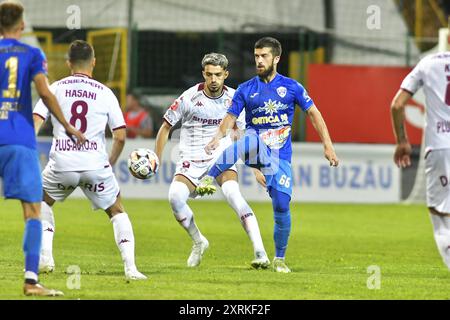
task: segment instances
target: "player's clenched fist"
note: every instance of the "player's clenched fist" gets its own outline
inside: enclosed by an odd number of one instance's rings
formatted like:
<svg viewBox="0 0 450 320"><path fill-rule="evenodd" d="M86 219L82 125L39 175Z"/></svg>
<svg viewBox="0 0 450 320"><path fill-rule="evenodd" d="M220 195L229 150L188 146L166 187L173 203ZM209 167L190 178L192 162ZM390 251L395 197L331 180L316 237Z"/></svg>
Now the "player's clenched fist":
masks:
<svg viewBox="0 0 450 320"><path fill-rule="evenodd" d="M411 149L411 145L408 143L399 143L401 144L397 144L394 154L394 161L396 165L400 168L404 168L410 166L411 164L410 156L412 151Z"/></svg>
<svg viewBox="0 0 450 320"><path fill-rule="evenodd" d="M330 166L332 166L337 167L339 163L339 160L334 150L335 149L326 149L324 153L325 154L325 158L330 162Z"/></svg>

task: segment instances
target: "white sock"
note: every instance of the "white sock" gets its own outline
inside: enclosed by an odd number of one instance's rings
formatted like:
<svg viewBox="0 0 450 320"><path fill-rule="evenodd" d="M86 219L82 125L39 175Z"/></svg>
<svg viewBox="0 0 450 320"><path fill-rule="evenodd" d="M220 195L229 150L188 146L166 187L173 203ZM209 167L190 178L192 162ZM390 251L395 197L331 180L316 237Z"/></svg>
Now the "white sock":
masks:
<svg viewBox="0 0 450 320"><path fill-rule="evenodd" d="M123 263L127 269L131 269L136 268L135 263L135 243L133 231L131 222L128 217L127 213L123 212L118 214L111 218L111 221L113 225L114 234L116 243L120 251Z"/></svg>
<svg viewBox="0 0 450 320"><path fill-rule="evenodd" d="M431 218L433 226L434 236L438 249L446 265L450 270L450 217L443 216L439 216L431 213Z"/></svg>
<svg viewBox="0 0 450 320"><path fill-rule="evenodd" d="M193 243L198 243L202 241L202 235L200 231L194 221L192 209L187 205L187 200L189 196L190 192L188 187L184 183L177 181L173 181L170 186L169 191L169 201L172 208L173 213L176 219L179 223L187 232L191 238L195 242Z"/></svg>
<svg viewBox="0 0 450 320"><path fill-rule="evenodd" d="M38 275L35 273L31 271L26 271L24 275L25 280L33 280L37 282L38 282Z"/></svg>
<svg viewBox="0 0 450 320"><path fill-rule="evenodd" d="M53 212L52 208L45 201L41 201L41 221L43 230L41 246L41 254L47 257L51 258L53 257L52 252L52 248L55 229L55 224Z"/></svg>
<svg viewBox="0 0 450 320"><path fill-rule="evenodd" d="M254 252L265 252L265 251L258 224L256 217L253 212L253 211L243 197L239 189L239 184L233 180L229 180L222 184L222 190L227 201L237 214L245 231L246 231L253 245Z"/></svg>

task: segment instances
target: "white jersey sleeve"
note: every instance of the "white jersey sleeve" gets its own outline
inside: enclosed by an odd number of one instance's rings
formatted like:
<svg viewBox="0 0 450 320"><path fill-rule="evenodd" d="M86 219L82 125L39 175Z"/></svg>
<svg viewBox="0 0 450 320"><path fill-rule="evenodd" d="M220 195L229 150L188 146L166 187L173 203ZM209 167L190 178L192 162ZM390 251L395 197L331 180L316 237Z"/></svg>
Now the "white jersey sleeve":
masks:
<svg viewBox="0 0 450 320"><path fill-rule="evenodd" d="M46 121L48 118L50 114L50 112L49 110L42 100L40 98L33 110L33 114L35 114L37 115ZM50 86L50 90L54 95L56 91L56 83L54 83Z"/></svg>
<svg viewBox="0 0 450 320"><path fill-rule="evenodd" d="M183 115L182 112L184 101L184 96L185 92L179 97L177 98L167 110L162 118L166 121L172 126L174 126L177 122L181 120Z"/></svg>
<svg viewBox="0 0 450 320"><path fill-rule="evenodd" d="M109 127L112 131L117 129L126 128L126 125L122 110L118 101L115 95L111 92L110 91L110 95L109 100L110 100L109 105L110 108L108 116L108 123Z"/></svg>
<svg viewBox="0 0 450 320"><path fill-rule="evenodd" d="M425 64L425 60L423 58L416 66L407 76L403 81L400 88L414 95L423 85L423 69Z"/></svg>

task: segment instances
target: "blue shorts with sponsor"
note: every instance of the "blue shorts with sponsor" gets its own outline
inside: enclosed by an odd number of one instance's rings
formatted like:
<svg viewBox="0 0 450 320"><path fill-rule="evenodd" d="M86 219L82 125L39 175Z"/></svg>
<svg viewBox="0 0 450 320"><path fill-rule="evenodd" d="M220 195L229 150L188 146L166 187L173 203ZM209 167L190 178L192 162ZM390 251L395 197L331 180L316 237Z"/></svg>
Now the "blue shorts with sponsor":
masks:
<svg viewBox="0 0 450 320"><path fill-rule="evenodd" d="M279 191L287 194L292 197L292 172L291 165L290 161L282 159L275 159L278 164L277 170L273 174L265 175L267 188L270 193L270 188L273 188Z"/></svg>

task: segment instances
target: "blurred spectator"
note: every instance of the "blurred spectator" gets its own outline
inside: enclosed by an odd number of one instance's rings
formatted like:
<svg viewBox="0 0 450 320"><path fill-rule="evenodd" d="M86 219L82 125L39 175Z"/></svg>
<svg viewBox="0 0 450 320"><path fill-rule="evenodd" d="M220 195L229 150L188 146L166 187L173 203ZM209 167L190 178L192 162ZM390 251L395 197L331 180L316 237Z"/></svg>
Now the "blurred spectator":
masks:
<svg viewBox="0 0 450 320"><path fill-rule="evenodd" d="M153 121L149 113L141 104L138 96L132 92L127 95L127 100L126 111L124 115L127 127L127 138L138 138L136 137L151 138L153 135Z"/></svg>

